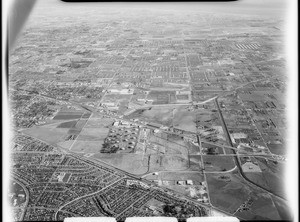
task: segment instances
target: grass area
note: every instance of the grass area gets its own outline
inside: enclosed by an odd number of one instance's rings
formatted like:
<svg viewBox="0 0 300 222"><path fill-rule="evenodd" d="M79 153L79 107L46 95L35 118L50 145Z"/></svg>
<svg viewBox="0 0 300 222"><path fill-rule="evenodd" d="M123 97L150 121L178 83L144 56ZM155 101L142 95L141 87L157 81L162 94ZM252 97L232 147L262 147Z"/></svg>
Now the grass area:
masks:
<svg viewBox="0 0 300 222"><path fill-rule="evenodd" d="M68 149L69 149L74 142L73 140L68 140L70 141L65 141L57 143L57 145L63 148Z"/></svg>
<svg viewBox="0 0 300 222"><path fill-rule="evenodd" d="M152 122L159 123L164 125L171 126L172 125L173 113L173 108L167 107L151 107L153 108L141 109L137 110L126 117L129 119L134 119L136 118L150 122Z"/></svg>
<svg viewBox="0 0 300 222"><path fill-rule="evenodd" d="M111 154L105 154L101 153L101 154L98 153L93 156L93 158L98 159L122 170L126 171L130 173L139 175L140 174L144 174L148 171L147 160L148 156L146 156L135 154L115 154L117 153Z"/></svg>
<svg viewBox="0 0 300 222"><path fill-rule="evenodd" d="M61 119L65 120L74 119L78 119L83 115L81 114L58 114L52 118L54 119L52 120L63 120Z"/></svg>
<svg viewBox="0 0 300 222"><path fill-rule="evenodd" d="M173 127L184 130L196 133L197 131L195 121L195 113L191 111L188 111L186 106L182 107L180 107L175 110L174 113L173 123Z"/></svg>
<svg viewBox="0 0 300 222"><path fill-rule="evenodd" d="M230 213L234 213L242 204L246 202L250 199L252 200L252 204L248 206L250 210L236 213L235 215L247 220L280 220L280 217L276 208L269 194L262 191L253 187L248 186L238 174L234 173L230 173L226 174L205 174L208 182L208 188L212 205L219 208L224 210Z"/></svg>
<svg viewBox="0 0 300 222"><path fill-rule="evenodd" d="M170 138L168 135L166 138L166 134L162 133L157 133L159 134L153 135L149 138L149 141L153 144L155 144L163 146L165 149L165 153L168 154L181 154L185 156L189 155L188 154L188 149L185 145L185 141L179 137L177 136L179 138L174 139L174 137Z"/></svg>
<svg viewBox="0 0 300 222"><path fill-rule="evenodd" d="M238 178L237 178L232 174L226 174L231 180L226 179L226 180L220 178L220 176L224 176L224 174L206 174L208 184L208 188L210 196L211 204L214 206L230 213L232 213L245 201L246 201L250 193L251 192L247 186L240 182Z"/></svg>
<svg viewBox="0 0 300 222"><path fill-rule="evenodd" d="M78 121L67 121L69 122L64 122L58 125L57 128L70 128L75 126L77 122Z"/></svg>
<svg viewBox="0 0 300 222"><path fill-rule="evenodd" d="M110 118L95 118L91 117L88 121L85 126L85 128L105 128L111 126L113 124L114 120Z"/></svg>
<svg viewBox="0 0 300 222"><path fill-rule="evenodd" d="M265 159L261 158L256 158L261 169L266 182L270 190L276 194L281 196L285 196L285 187L288 183L287 182L283 180L285 171L285 164L279 162L275 163L272 161L266 161Z"/></svg>
<svg viewBox="0 0 300 222"><path fill-rule="evenodd" d="M151 172L167 170L186 170L189 168L189 164L188 160L184 158L180 155L160 155L152 154L150 157L150 170Z"/></svg>
<svg viewBox="0 0 300 222"><path fill-rule="evenodd" d="M80 120L76 123L75 128L78 129L82 129L84 126L86 122L86 120Z"/></svg>
<svg viewBox="0 0 300 222"><path fill-rule="evenodd" d="M259 185L269 190L270 189L267 182L266 181L263 175L263 173L259 172L244 172L245 176L254 183Z"/></svg>
<svg viewBox="0 0 300 222"><path fill-rule="evenodd" d="M190 170L200 170L203 166L202 167L201 156L199 155L189 155L190 166Z"/></svg>
<svg viewBox="0 0 300 222"><path fill-rule="evenodd" d="M234 162L233 157L229 156L225 156L209 155L203 155L203 160L205 167L205 171L207 172L222 171L226 171L231 169L235 167L235 163Z"/></svg>
<svg viewBox="0 0 300 222"><path fill-rule="evenodd" d="M257 216L265 217L266 219L273 220L280 220L280 217L276 208L273 203L272 199L271 199L270 195L266 194L258 194L254 196L254 201L252 206L251 207L251 211Z"/></svg>
<svg viewBox="0 0 300 222"><path fill-rule="evenodd" d="M53 144L64 141L65 136L67 135L68 129L60 128L50 128L38 127L34 127L25 130L22 132L33 137L39 139L48 143Z"/></svg>
<svg viewBox="0 0 300 222"><path fill-rule="evenodd" d="M99 153L102 147L103 141L79 141L77 139L71 149L71 151L77 152L92 153Z"/></svg>
<svg viewBox="0 0 300 222"><path fill-rule="evenodd" d="M77 139L77 140L82 141L99 141L103 142L106 137L107 137L109 130L108 128L86 128L82 129L80 134Z"/></svg>
<svg viewBox="0 0 300 222"><path fill-rule="evenodd" d="M287 150L283 144L267 144L268 147L271 153L278 155L285 155L287 154Z"/></svg>
<svg viewBox="0 0 300 222"><path fill-rule="evenodd" d="M272 198L276 208L277 208L277 210L282 220L288 220L292 221L292 215L291 210L288 205L288 202L283 200L276 197L274 197Z"/></svg>
<svg viewBox="0 0 300 222"><path fill-rule="evenodd" d="M269 220L280 220L281 218L276 208L273 203L272 199L269 195L269 194L257 192L252 192L251 195L253 202L251 206L250 205L250 210L246 211L237 212L235 215L243 218L247 220L264 220L262 221Z"/></svg>

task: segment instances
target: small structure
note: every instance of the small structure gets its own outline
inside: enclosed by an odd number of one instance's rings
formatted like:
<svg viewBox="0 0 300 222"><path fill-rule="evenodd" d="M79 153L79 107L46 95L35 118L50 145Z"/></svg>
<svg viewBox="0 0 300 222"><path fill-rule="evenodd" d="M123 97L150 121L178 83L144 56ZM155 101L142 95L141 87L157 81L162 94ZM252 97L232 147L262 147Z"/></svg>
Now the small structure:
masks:
<svg viewBox="0 0 300 222"><path fill-rule="evenodd" d="M187 180L186 183L188 185L193 185L193 181L191 180Z"/></svg>
<svg viewBox="0 0 300 222"><path fill-rule="evenodd" d="M177 184L180 185L186 185L186 182L184 181L177 181Z"/></svg>

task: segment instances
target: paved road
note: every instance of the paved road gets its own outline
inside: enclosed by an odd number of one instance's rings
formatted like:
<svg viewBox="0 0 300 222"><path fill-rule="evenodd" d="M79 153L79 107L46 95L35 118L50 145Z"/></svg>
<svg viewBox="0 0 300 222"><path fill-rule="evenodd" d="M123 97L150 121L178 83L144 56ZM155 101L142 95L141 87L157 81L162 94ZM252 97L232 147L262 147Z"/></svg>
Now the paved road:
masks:
<svg viewBox="0 0 300 222"><path fill-rule="evenodd" d="M244 180L258 188L270 194L271 195L275 196L281 199L286 200L285 198L279 195L275 194L270 190L265 188L260 185L255 183L247 178L244 173L241 166L238 156L238 155L234 149L232 149L233 154L235 154L234 157L235 162L237 167L238 167L240 175L244 178ZM217 107L218 111L220 115L222 124L225 130L225 135L228 141L233 148L233 143L232 143L228 129L224 119L218 102L216 97L215 102L215 103Z"/></svg>

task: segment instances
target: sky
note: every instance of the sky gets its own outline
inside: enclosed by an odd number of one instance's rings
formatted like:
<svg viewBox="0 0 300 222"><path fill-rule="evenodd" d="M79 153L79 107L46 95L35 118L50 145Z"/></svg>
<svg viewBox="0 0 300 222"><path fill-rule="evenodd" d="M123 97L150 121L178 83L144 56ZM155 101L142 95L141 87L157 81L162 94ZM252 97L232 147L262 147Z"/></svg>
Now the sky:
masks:
<svg viewBox="0 0 300 222"><path fill-rule="evenodd" d="M272 17L276 17L284 15L287 8L287 4L288 0L242 0L227 2L157 2L124 2L118 3L108 2L104 3L100 1L97 3L69 3L63 2L59 0L37 0L37 10L46 10L50 7L54 7L58 8L62 7L66 9L68 8L79 9L83 7L99 8L112 6L118 8L144 8L161 9L182 10L203 11L207 12L220 13L232 14L249 15L254 15Z"/></svg>

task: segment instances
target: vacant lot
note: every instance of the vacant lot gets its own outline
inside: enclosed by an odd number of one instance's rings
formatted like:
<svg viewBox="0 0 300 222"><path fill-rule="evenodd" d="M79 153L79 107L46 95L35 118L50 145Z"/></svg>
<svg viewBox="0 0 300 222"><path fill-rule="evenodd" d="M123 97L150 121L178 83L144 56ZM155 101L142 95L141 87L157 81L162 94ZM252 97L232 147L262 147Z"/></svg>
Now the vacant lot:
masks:
<svg viewBox="0 0 300 222"><path fill-rule="evenodd" d="M113 124L114 120L110 118L90 118L87 123L86 122L85 128L103 128L111 126Z"/></svg>
<svg viewBox="0 0 300 222"><path fill-rule="evenodd" d="M203 160L205 167L205 171L208 172L212 172L227 171L234 168L235 167L235 163L234 162L233 157L227 156L207 155L203 155Z"/></svg>
<svg viewBox="0 0 300 222"><path fill-rule="evenodd" d="M39 139L48 143L53 144L63 141L64 141L65 136L67 135L68 129L60 128L52 128L36 127L32 127L34 128L30 128L23 131L24 133L33 137Z"/></svg>
<svg viewBox="0 0 300 222"><path fill-rule="evenodd" d="M137 110L134 112L128 115L127 118L132 119L139 118L137 119L145 120L149 122L153 122L162 124L167 126L171 126L172 125L173 113L173 108L167 107L151 107L153 108L141 109Z"/></svg>
<svg viewBox="0 0 300 222"><path fill-rule="evenodd" d="M71 149L71 151L77 152L92 153L99 153L102 148L103 141L78 141L77 139Z"/></svg>
<svg viewBox="0 0 300 222"><path fill-rule="evenodd" d="M230 181L218 178L224 174L206 174L206 176L208 184L208 188L212 205L216 207L231 213L235 212L236 209L245 201L246 201L250 193L250 191L248 187L242 183L237 180L232 174L227 174L225 175L230 177Z"/></svg>
<svg viewBox="0 0 300 222"><path fill-rule="evenodd" d="M191 170L195 170L199 171L203 166L202 167L201 156L199 155L189 155L190 167L189 169Z"/></svg>
<svg viewBox="0 0 300 222"><path fill-rule="evenodd" d="M102 144L104 140L107 137L109 130L108 128L83 128L81 132L77 139L77 140L82 141L100 141Z"/></svg>
<svg viewBox="0 0 300 222"><path fill-rule="evenodd" d="M68 149L69 149L74 142L74 140L68 140L70 141L65 141L57 143L57 145L63 148Z"/></svg>
<svg viewBox="0 0 300 222"><path fill-rule="evenodd" d="M147 173L148 167L147 162L148 156L146 156L135 154L115 154L117 153L111 154L106 154L100 153L102 154L95 154L92 158L98 159L108 164L133 174L138 174L136 175Z"/></svg>
<svg viewBox="0 0 300 222"><path fill-rule="evenodd" d="M196 127L195 118L195 113L191 111L188 111L186 106L182 106L184 107L180 107L175 110L174 109L173 127L184 130L192 132L196 133L195 132L197 131Z"/></svg>
<svg viewBox="0 0 300 222"><path fill-rule="evenodd" d="M84 126L86 122L86 120L80 120L76 123L75 128L78 129L82 129Z"/></svg>
<svg viewBox="0 0 300 222"><path fill-rule="evenodd" d="M64 119L67 120L72 119L76 119L81 118L81 117L83 114L83 112L79 111L80 112L76 111L70 111L66 112L64 111L60 111L60 113L59 111L53 119L54 120L60 120Z"/></svg>
<svg viewBox="0 0 300 222"><path fill-rule="evenodd" d="M254 192L250 195L253 201L252 205L250 206L250 210L248 211L237 212L235 215L239 216L247 220L263 220L261 221L270 220L279 220L281 219L276 207L275 207L271 198L268 194L262 193Z"/></svg>
<svg viewBox="0 0 300 222"><path fill-rule="evenodd" d="M69 122L64 122L58 125L57 128L70 128L75 126L77 122L78 121L67 121Z"/></svg>
<svg viewBox="0 0 300 222"><path fill-rule="evenodd" d="M274 203L280 216L282 220L287 220L292 221L291 207L290 209L287 202L288 201L285 201L276 197L272 197Z"/></svg>
<svg viewBox="0 0 300 222"><path fill-rule="evenodd" d="M179 138L176 139L167 137L166 140L162 134L157 134L152 136L151 136L149 140L153 145L157 144L164 147L165 149L166 154L181 154L185 156L189 155L188 154L188 149L185 145L185 141L183 139Z"/></svg>
<svg viewBox="0 0 300 222"><path fill-rule="evenodd" d="M265 179L266 183L271 191L280 196L284 197L285 195L285 188L288 184L289 183L284 180L283 181L285 170L285 164L278 162L276 163L272 161L267 161L263 158L256 158L260 167L262 171L263 176Z"/></svg>
<svg viewBox="0 0 300 222"><path fill-rule="evenodd" d="M263 187L268 190L270 189L267 182L266 181L264 177L262 172L244 172L245 176L254 183L259 185Z"/></svg>
<svg viewBox="0 0 300 222"><path fill-rule="evenodd" d="M183 158L181 155L160 155L152 154L150 157L150 172L167 170L173 171L180 170L187 170L189 167L189 163L188 159Z"/></svg>

